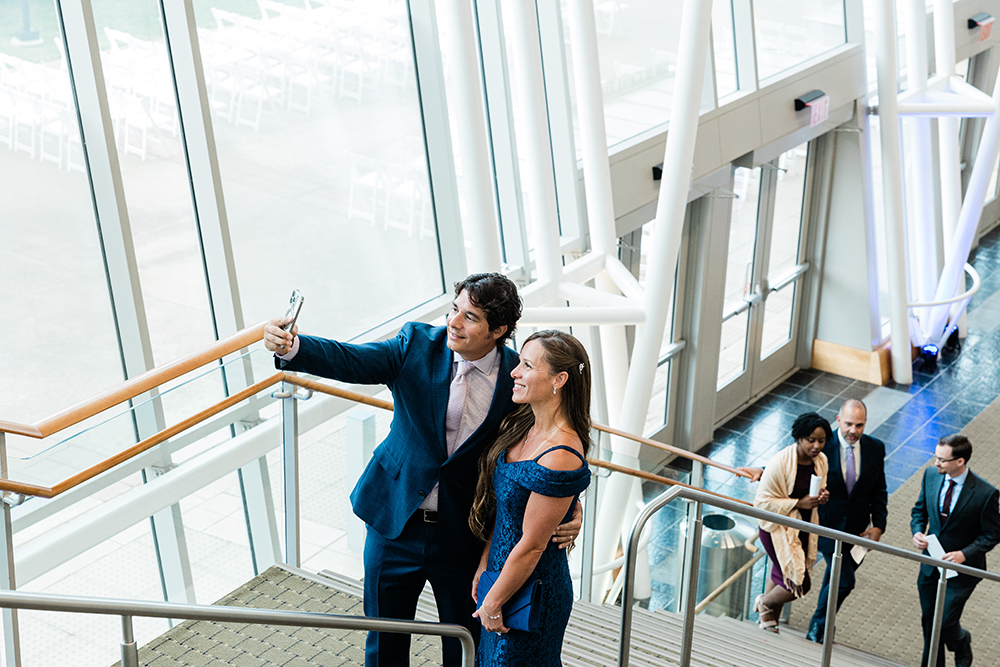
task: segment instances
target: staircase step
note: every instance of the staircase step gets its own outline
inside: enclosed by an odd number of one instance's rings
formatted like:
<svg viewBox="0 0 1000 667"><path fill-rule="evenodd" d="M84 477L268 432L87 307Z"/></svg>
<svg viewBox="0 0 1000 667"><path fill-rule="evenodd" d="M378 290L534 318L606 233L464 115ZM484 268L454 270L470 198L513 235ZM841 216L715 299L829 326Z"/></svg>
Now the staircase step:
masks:
<svg viewBox="0 0 1000 667"><path fill-rule="evenodd" d="M365 632L186 621L140 649L140 664L158 667L176 667L193 664L214 667L252 663L259 666L305 664L364 665ZM823 647L807 640L800 634L783 628L781 634L764 633L751 623L703 615L696 618L691 663L694 667L795 667L820 663ZM283 565L270 568L215 604L362 615L363 582L326 570L316 575ZM562 648L565 667L605 667L618 663L621 608L577 601L574 606ZM630 661L631 667L661 667L678 662L683 622L679 614L635 608L633 613ZM901 667L896 663L837 644L832 659L833 667ZM425 667L442 664L439 638L415 635L411 643L411 667ZM436 621L437 615L432 592L426 587L417 602L417 620Z"/></svg>

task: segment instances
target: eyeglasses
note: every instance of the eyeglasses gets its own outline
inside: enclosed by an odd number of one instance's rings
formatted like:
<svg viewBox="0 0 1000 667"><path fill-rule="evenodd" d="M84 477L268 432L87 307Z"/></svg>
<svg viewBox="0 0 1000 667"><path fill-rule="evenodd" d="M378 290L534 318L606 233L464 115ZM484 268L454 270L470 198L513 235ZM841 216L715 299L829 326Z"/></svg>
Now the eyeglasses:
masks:
<svg viewBox="0 0 1000 667"><path fill-rule="evenodd" d="M944 463L954 461L962 457L957 457L948 459L944 459L940 457L934 456L935 460L940 463Z"/></svg>

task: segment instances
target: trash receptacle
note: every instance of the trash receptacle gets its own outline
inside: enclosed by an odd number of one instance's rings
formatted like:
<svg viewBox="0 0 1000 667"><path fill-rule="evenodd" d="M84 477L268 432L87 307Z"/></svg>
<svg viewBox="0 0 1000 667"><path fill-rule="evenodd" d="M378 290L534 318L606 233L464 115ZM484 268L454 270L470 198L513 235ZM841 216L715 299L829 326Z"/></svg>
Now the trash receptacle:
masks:
<svg viewBox="0 0 1000 667"><path fill-rule="evenodd" d="M739 516L717 511L703 516L703 524L698 593L699 602L705 598L752 558L754 554L745 547L745 542L756 532L756 526ZM705 608L705 613L715 616L728 616L739 619L747 603L745 580L741 579L730 586Z"/></svg>

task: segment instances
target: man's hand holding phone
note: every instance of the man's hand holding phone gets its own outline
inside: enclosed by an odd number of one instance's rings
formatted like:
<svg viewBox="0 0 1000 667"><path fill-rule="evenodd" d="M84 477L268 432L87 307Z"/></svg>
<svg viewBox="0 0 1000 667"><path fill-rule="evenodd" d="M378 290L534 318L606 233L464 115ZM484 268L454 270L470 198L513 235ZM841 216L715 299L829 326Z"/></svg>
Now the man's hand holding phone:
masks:
<svg viewBox="0 0 1000 667"><path fill-rule="evenodd" d="M291 349L298 330L296 322L305 298L298 290L293 290L289 303L288 309L283 317L274 318L265 325L264 332L264 343L267 350L279 355L285 355Z"/></svg>

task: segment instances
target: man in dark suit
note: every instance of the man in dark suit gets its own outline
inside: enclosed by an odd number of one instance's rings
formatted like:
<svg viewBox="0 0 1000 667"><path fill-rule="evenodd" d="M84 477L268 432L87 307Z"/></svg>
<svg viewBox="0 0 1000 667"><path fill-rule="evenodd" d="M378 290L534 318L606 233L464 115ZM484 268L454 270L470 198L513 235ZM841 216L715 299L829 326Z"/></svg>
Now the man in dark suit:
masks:
<svg viewBox="0 0 1000 667"><path fill-rule="evenodd" d="M996 488L969 470L968 462L972 454L972 445L964 435L951 435L940 439L936 448L936 471L928 467L925 471L918 499L911 511L911 529L914 545L927 553L928 536L935 535L944 551L943 560L986 570L986 555L1000 540L1000 496ZM971 634L960 626L960 618L965 605L980 579L970 575L960 574L948 580L945 598L940 643L936 648L930 646L939 570L929 565L922 565L918 579L918 591L921 605L924 642L922 667L927 666L931 650L937 650L937 666L944 666L944 646L955 652L955 667L969 667L972 663Z"/></svg>
<svg viewBox="0 0 1000 667"><path fill-rule="evenodd" d="M866 406L860 400L848 399L842 406L836 419L837 437L827 441L823 451L830 463L827 477L828 503L819 506L819 519L822 526L878 541L886 528L887 516L887 489L884 468L885 448L882 442L863 433L867 417ZM820 537L818 545L827 565L815 613L810 622L807 638L821 643L824 637L831 568L833 561L834 540ZM844 543L842 547L840 580L837 596L837 610L855 587L855 571L859 565L851 555L851 545Z"/></svg>
<svg viewBox="0 0 1000 667"><path fill-rule="evenodd" d="M480 625L472 615L475 610L470 588L484 546L473 535L467 522L478 478L479 459L493 441L503 418L513 409L511 371L518 363L518 354L504 344L514 331L522 309L515 284L496 273L474 275L456 284L452 311L445 327L408 322L394 339L356 346L281 330L286 318L273 319L265 328L265 347L276 354L276 366L291 371L301 371L345 382L388 385L394 397L394 415L389 435L377 448L351 495L354 512L368 525L364 556L364 608L366 616L413 619L419 594L427 581L433 588L441 621L467 626L478 642ZM409 665L409 636L371 632L366 643L366 666ZM458 639L443 639L444 665L460 665L461 648ZM579 531L579 519L558 528L556 541L571 542Z"/></svg>

